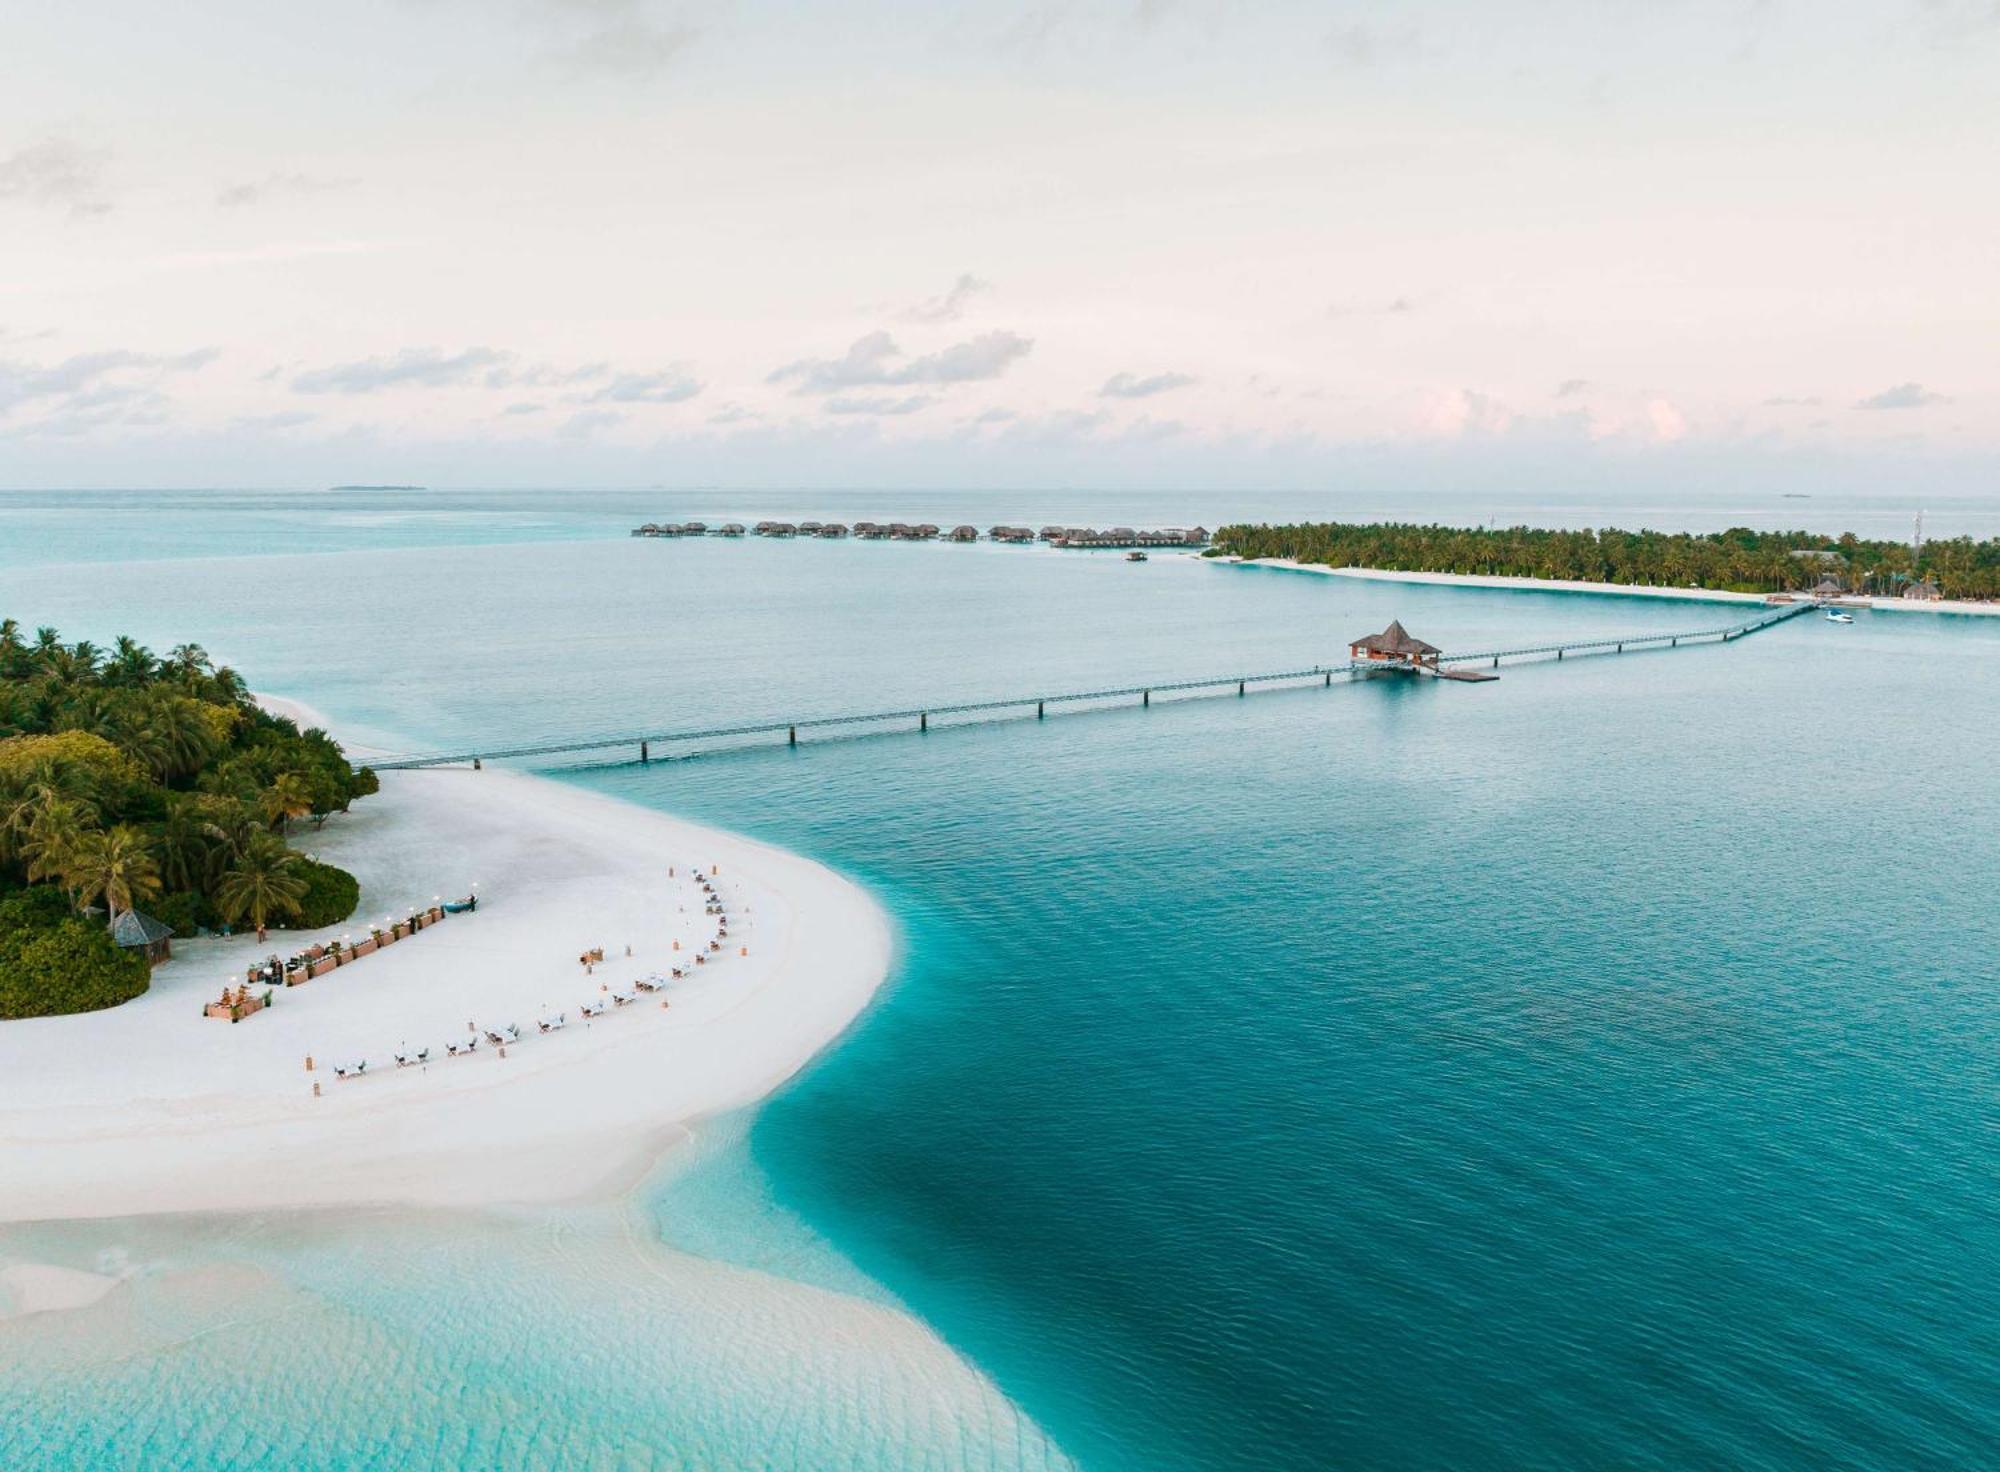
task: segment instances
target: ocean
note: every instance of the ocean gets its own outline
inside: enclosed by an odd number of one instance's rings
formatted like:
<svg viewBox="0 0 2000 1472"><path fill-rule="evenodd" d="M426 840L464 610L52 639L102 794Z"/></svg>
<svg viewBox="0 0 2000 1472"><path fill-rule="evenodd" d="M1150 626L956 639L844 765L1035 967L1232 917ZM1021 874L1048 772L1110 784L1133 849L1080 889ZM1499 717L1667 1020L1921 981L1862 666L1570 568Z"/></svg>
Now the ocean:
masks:
<svg viewBox="0 0 2000 1472"><path fill-rule="evenodd" d="M622 1216L394 1214L53 1225L0 1233L0 1253L138 1269L114 1319L0 1321L0 1373L21 1410L0 1431L7 1466L490 1466L1284 1468L1972 1466L2000 1444L1991 1370L2000 1354L2000 904L2000 620L1866 612L1846 628L1801 618L1731 646L1513 667L1488 686L1379 681L555 771L551 775L808 852L872 890L899 929L898 971L847 1035L762 1107L716 1125ZM1738 611L1706 602L1392 585L1206 562L1009 548L626 539L639 519L802 517L1176 523L1368 515L1365 497L498 493L427 496L106 493L0 496L0 613L83 637L200 642L263 688L305 699L381 746L412 750L871 709L1312 665L1394 618L1446 648L1718 626ZM1820 527L1900 534L1911 506L1535 507L1427 507L1421 519ZM991 1397L952 1393L854 1328L906 1310L990 1381ZM2000 507L1966 506L1926 516L1936 534L1993 534Z"/></svg>

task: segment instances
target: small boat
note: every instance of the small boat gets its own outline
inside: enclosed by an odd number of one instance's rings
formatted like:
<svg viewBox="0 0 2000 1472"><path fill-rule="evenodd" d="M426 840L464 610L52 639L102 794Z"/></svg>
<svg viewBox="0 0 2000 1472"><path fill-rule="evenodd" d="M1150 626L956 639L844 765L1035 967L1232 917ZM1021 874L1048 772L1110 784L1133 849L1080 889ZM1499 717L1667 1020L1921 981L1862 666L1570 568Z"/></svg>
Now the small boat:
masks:
<svg viewBox="0 0 2000 1472"><path fill-rule="evenodd" d="M1144 551L1134 550L1127 553L1124 559L1129 562L1145 562L1149 560L1147 555Z"/></svg>
<svg viewBox="0 0 2000 1472"><path fill-rule="evenodd" d="M1833 610L1826 610L1823 617L1829 622L1843 624L1852 624L1854 620L1852 614Z"/></svg>
<svg viewBox="0 0 2000 1472"><path fill-rule="evenodd" d="M458 914L473 910L476 906L476 898L469 897L462 900L443 902L440 908L447 914Z"/></svg>

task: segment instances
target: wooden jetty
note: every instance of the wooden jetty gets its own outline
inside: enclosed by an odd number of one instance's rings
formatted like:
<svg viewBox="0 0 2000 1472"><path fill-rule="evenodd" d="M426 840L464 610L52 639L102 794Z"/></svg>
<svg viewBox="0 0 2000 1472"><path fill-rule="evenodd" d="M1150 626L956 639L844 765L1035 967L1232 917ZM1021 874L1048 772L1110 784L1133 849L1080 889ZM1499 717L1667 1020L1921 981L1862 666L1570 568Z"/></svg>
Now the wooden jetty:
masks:
<svg viewBox="0 0 2000 1472"><path fill-rule="evenodd" d="M472 765L488 760L518 760L617 750L633 750L641 763L655 755L686 754L693 749L776 741L798 746L801 733L867 734L873 730L929 730L934 720L957 718L1046 718L1051 708L1096 708L1136 700L1141 707L1151 707L1155 695L1183 697L1233 693L1240 698L1254 688L1293 687L1388 675L1407 675L1474 683L1498 678L1486 672L1505 661L1552 660L1731 642L1815 609L1815 603L1801 602L1780 607L1755 619L1726 627L1455 654L1439 651L1421 661L1352 656L1343 663L1277 671L846 714L811 715L694 729L660 729L445 752L395 755L365 763L377 771Z"/></svg>

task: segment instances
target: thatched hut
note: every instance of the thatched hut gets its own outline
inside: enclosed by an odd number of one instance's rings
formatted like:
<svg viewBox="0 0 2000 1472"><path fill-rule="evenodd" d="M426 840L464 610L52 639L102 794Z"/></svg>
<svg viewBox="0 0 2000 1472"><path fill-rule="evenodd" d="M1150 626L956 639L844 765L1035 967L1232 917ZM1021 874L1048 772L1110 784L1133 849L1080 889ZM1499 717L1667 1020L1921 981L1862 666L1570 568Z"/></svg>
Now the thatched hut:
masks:
<svg viewBox="0 0 2000 1472"><path fill-rule="evenodd" d="M962 524L953 528L948 535L948 540L955 543L969 543L978 541L978 532L974 526Z"/></svg>
<svg viewBox="0 0 2000 1472"><path fill-rule="evenodd" d="M142 950L150 966L171 958L171 927L135 909L121 913L113 924L111 933L115 944L126 950Z"/></svg>
<svg viewBox="0 0 2000 1472"><path fill-rule="evenodd" d="M1921 601L1939 601L1943 593L1937 584L1926 579L1909 584L1903 591L1901 596L1906 600Z"/></svg>
<svg viewBox="0 0 2000 1472"><path fill-rule="evenodd" d="M1416 666L1435 667L1442 650L1410 635L1398 621L1393 621L1382 632L1360 638L1350 643L1349 652L1352 659Z"/></svg>

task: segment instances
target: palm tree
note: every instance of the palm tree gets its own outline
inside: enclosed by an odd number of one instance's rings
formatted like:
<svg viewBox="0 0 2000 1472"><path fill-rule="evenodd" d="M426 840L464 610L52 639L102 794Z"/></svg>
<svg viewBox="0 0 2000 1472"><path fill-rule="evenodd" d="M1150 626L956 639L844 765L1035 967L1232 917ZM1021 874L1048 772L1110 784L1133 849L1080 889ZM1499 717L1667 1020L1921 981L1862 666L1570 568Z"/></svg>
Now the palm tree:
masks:
<svg viewBox="0 0 2000 1472"><path fill-rule="evenodd" d="M198 771L215 751L216 742L201 702L168 690L148 691L145 709L145 729L164 760L159 772L163 781Z"/></svg>
<svg viewBox="0 0 2000 1472"><path fill-rule="evenodd" d="M121 914L133 908L138 901L156 897L160 889L159 869L149 849L146 834L134 825L121 824L106 832L86 833L76 842L63 877L73 890L80 906L102 897L107 913L107 923L113 927Z"/></svg>
<svg viewBox="0 0 2000 1472"><path fill-rule="evenodd" d="M94 821L83 807L68 797L53 795L42 797L18 848L26 864L26 876L29 882L67 881L69 867L85 835L94 831Z"/></svg>
<svg viewBox="0 0 2000 1472"><path fill-rule="evenodd" d="M107 673L114 683L134 687L146 685L152 677L157 663L151 652L128 636L120 636L116 642L112 663Z"/></svg>
<svg viewBox="0 0 2000 1472"><path fill-rule="evenodd" d="M270 786L259 795L258 808L261 816L276 829L286 832L290 820L310 813L313 809L311 792L304 778L292 771L277 774Z"/></svg>
<svg viewBox="0 0 2000 1472"><path fill-rule="evenodd" d="M300 860L278 838L265 834L251 842L222 877L214 894L217 905L224 917L234 922L249 918L261 934L271 919L297 916L308 885L296 873Z"/></svg>
<svg viewBox="0 0 2000 1472"><path fill-rule="evenodd" d="M194 890L204 887L212 875L218 848L228 843L228 836L205 809L204 798L191 794L170 794L166 801L165 814L156 834L156 848L162 880L175 890ZM0 802L0 822L4 822L5 806Z"/></svg>
<svg viewBox="0 0 2000 1472"><path fill-rule="evenodd" d="M175 647L168 655L167 664L185 683L191 683L209 671L211 658L200 645L193 643L184 643Z"/></svg>

